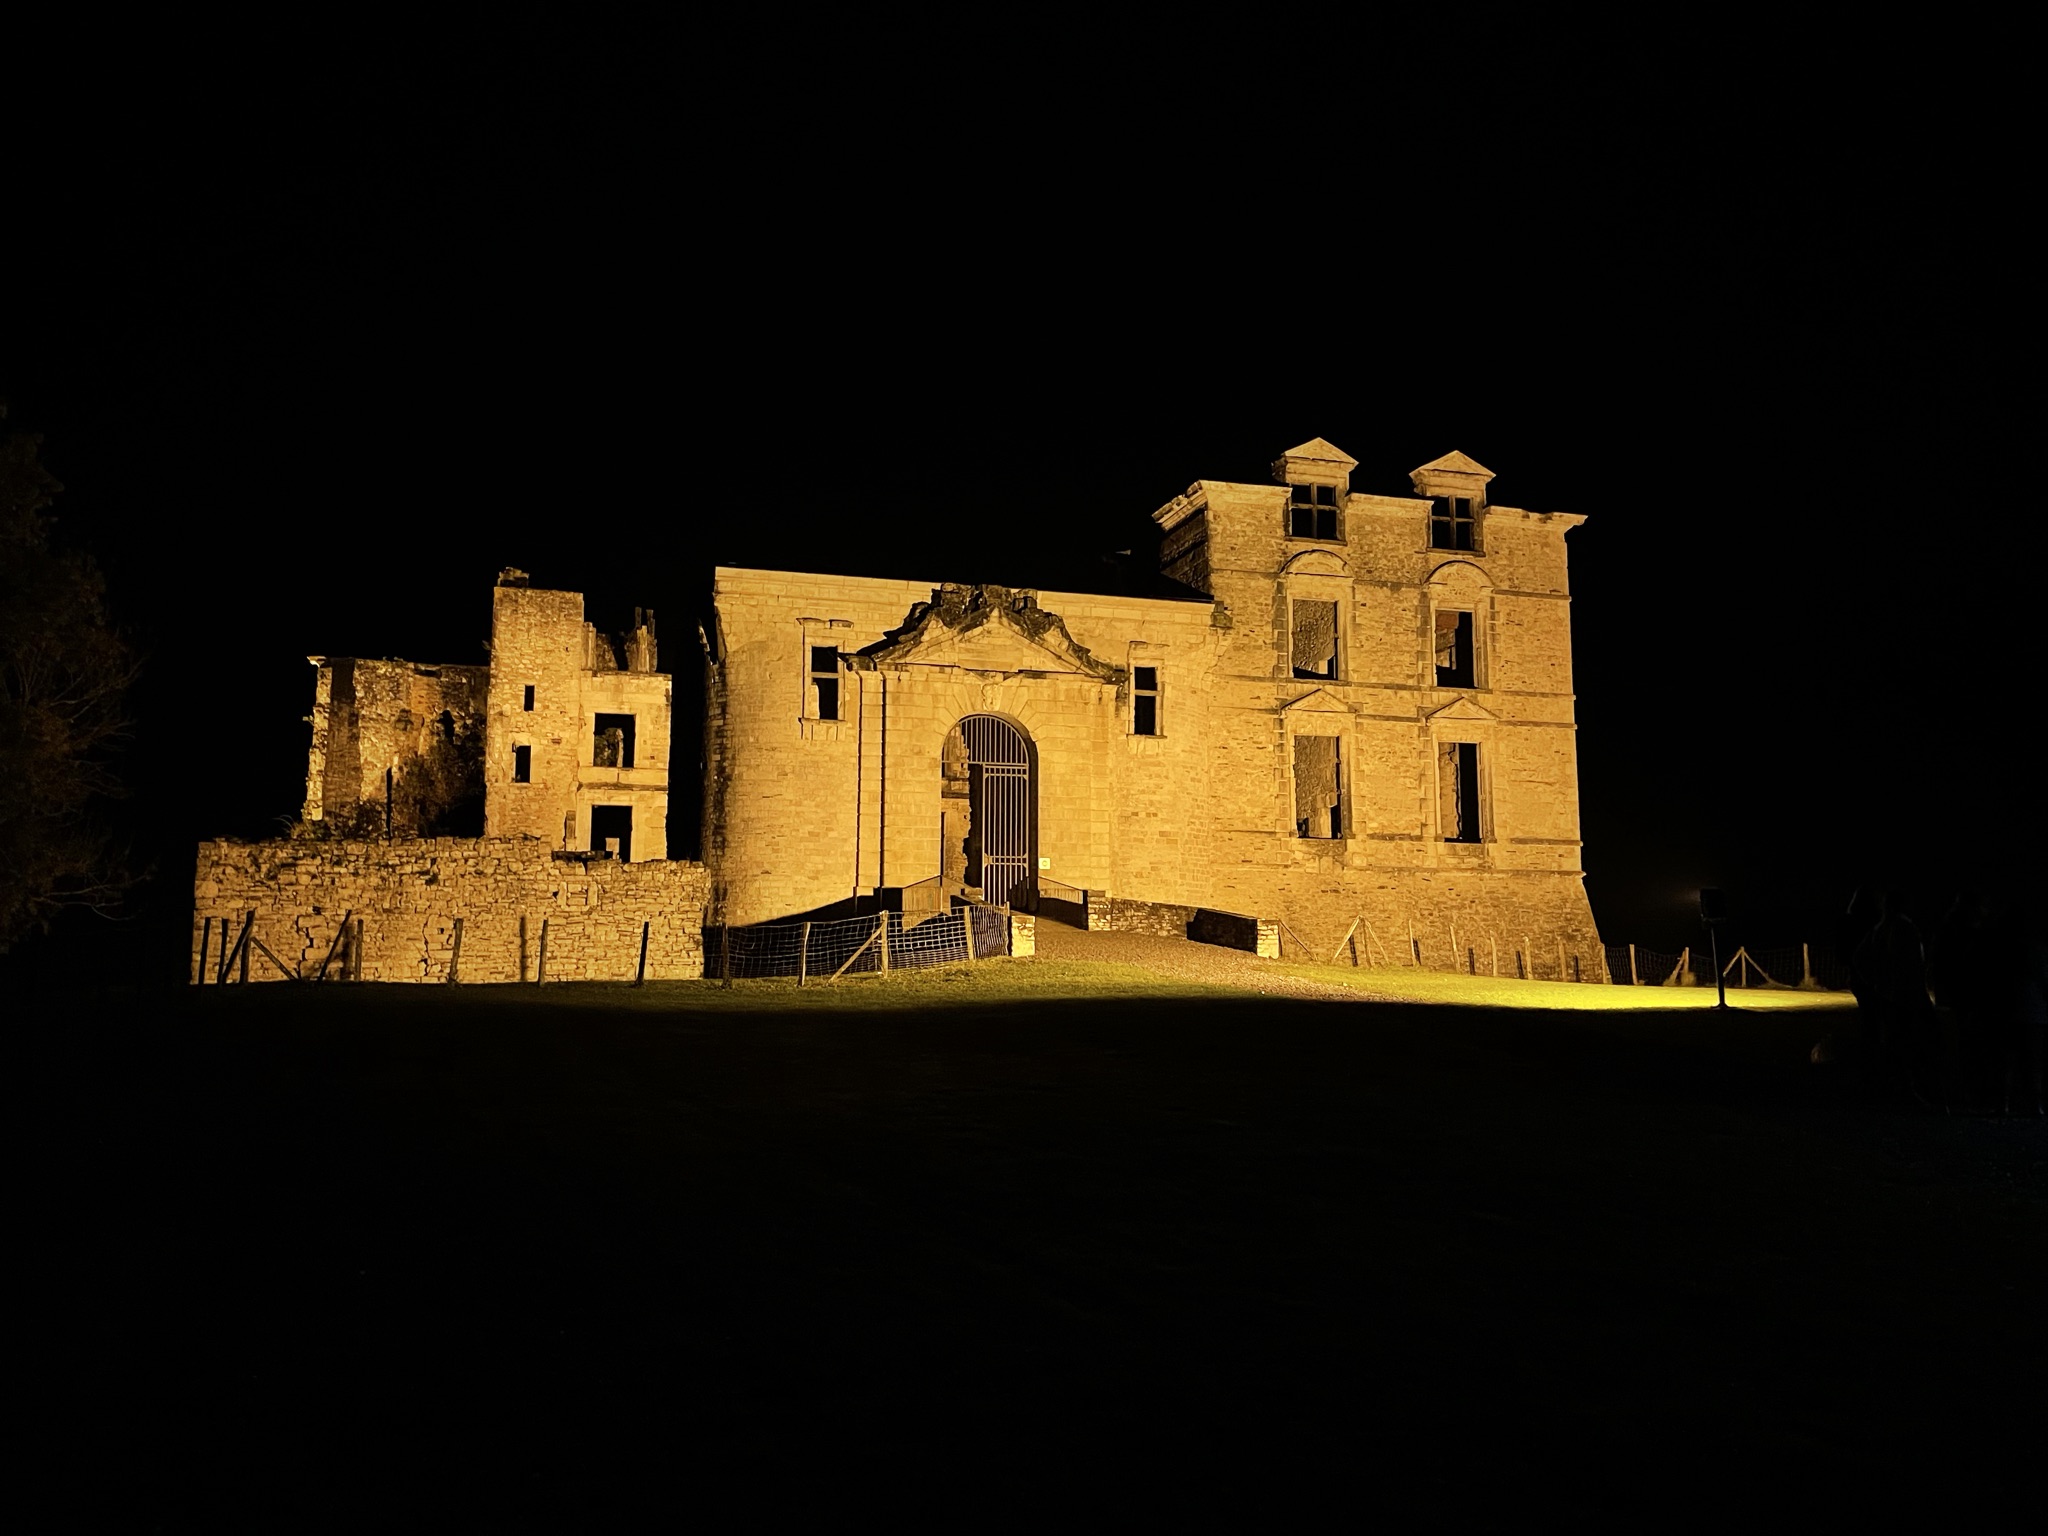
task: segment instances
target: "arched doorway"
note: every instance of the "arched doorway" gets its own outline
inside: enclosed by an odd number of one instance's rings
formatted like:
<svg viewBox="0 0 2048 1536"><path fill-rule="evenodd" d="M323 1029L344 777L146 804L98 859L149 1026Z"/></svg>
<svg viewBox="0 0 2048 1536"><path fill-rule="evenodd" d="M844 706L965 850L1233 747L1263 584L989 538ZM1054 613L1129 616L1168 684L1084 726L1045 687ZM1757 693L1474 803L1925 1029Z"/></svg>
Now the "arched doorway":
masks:
<svg viewBox="0 0 2048 1536"><path fill-rule="evenodd" d="M1009 905L1018 887L1031 883L1036 866L1035 752L1021 729L995 715L973 715L963 718L948 737L944 752L942 816L942 875L948 885L972 889L991 904Z"/></svg>

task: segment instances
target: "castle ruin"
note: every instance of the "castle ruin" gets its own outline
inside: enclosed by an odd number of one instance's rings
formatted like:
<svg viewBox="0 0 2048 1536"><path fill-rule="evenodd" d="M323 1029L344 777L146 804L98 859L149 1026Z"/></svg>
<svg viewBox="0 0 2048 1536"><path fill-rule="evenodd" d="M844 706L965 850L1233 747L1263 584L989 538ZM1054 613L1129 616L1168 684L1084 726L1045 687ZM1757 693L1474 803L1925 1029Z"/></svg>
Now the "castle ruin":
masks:
<svg viewBox="0 0 2048 1536"><path fill-rule="evenodd" d="M1584 519L1494 504L1490 470L1456 451L1417 468L1407 496L1353 490L1351 456L1316 438L1279 457L1270 485L1198 480L1152 514L1161 536L1158 595L1137 597L719 567L703 637L706 685L703 864L665 860L672 689L657 667L651 614L615 641L584 621L580 594L537 589L511 570L496 585L488 667L319 658L303 821L290 840L201 846L193 972L252 964L238 922L276 972L422 980L522 980L562 976L702 975L702 929L980 902L1101 928L1195 935L1274 953L1283 932L1308 953L1548 979L1605 979L1581 863L1565 535Z"/></svg>

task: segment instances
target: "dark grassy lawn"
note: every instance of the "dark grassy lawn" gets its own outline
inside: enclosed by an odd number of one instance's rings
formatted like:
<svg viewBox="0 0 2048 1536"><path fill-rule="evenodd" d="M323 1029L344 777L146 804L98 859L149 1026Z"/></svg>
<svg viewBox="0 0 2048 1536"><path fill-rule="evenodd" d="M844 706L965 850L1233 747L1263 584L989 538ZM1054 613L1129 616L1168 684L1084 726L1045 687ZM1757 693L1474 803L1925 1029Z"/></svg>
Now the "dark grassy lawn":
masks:
<svg viewBox="0 0 2048 1536"><path fill-rule="evenodd" d="M1938 1119L1822 1083L1804 1059L1827 1014L1573 1014L1281 1001L1117 979L1126 996L1086 996L1070 967L984 979L800 1000L777 990L283 988L75 998L16 1028L28 1145L29 1348L44 1470L80 1509L124 1504L145 1527L343 1523L460 1525L508 1502L545 1526L605 1525L608 1506L652 1499L676 1514L805 1504L966 1525L1009 1503L1062 1505L1100 1521L1256 1499L1271 1518L1599 1509L1658 1525L1717 1509L2017 1510L2036 1469L2048 1251L2048 1131L2033 1123Z"/></svg>

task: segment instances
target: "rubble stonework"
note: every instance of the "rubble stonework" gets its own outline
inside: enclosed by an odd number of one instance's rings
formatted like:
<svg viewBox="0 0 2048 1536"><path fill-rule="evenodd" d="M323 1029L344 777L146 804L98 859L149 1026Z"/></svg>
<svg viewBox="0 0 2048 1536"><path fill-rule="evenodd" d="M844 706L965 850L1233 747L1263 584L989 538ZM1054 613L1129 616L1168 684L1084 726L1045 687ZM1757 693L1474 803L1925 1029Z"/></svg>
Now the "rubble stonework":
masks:
<svg viewBox="0 0 2048 1536"><path fill-rule="evenodd" d="M1200 481L1155 513L1171 595L1143 598L720 567L708 633L705 841L714 920L746 925L858 903L921 884L950 890L979 853L963 848L961 721L992 715L1021 731L1032 751L1030 862L1043 880L1086 890L1088 923L1163 933L1199 910L1279 926L1326 954L1358 923L1361 953L1437 968L1600 980L1603 953L1582 885L1565 534L1583 518L1489 504L1490 471L1456 452L1414 471L1412 497L1350 491L1351 457L1318 438L1281 456L1272 486ZM819 653L837 658L831 698L817 688Z"/></svg>
<svg viewBox="0 0 2048 1536"><path fill-rule="evenodd" d="M321 824L337 835L410 837L481 831L484 798L482 737L488 668L479 666L432 666L402 661L315 657L316 681L303 823Z"/></svg>
<svg viewBox="0 0 2048 1536"><path fill-rule="evenodd" d="M538 980L542 924L546 923L546 980L633 980L638 973L643 927L647 925L647 979L697 978L703 974L703 914L709 880L703 865L682 860L627 863L601 856L561 854L530 838L432 838L388 842L287 840L246 843L211 841L198 846L191 979L201 981L201 944L206 954L204 982L213 983L252 912L254 937L296 975L312 980L326 963L331 980L447 982L453 965L462 983ZM260 949L251 948L250 980L285 980ZM359 926L360 948L337 943L346 917ZM458 962L456 920L462 920Z"/></svg>
<svg viewBox="0 0 2048 1536"><path fill-rule="evenodd" d="M211 983L246 926L255 941L234 959L232 978L416 981L511 982L540 979L544 924L547 980L630 980L640 973L643 937L647 978L701 977L708 877L703 864L665 859L672 696L670 678L657 671L653 615L635 612L633 629L616 641L584 621L582 594L531 588L522 572L506 570L495 587L489 667L318 657L303 819L286 840L202 843L195 880L192 979Z"/></svg>

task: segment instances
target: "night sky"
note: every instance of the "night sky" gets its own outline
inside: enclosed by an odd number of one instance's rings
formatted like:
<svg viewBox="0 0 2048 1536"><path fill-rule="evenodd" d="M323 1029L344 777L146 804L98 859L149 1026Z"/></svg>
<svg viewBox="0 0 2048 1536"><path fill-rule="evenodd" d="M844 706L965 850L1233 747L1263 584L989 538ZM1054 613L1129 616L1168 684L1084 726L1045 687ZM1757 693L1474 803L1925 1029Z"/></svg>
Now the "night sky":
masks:
<svg viewBox="0 0 2048 1536"><path fill-rule="evenodd" d="M801 59L660 28L570 41L534 29L454 42L278 38L279 57L322 59L248 87L160 92L89 149L76 111L51 117L13 197L40 233L13 242L0 388L64 485L58 537L99 558L117 615L145 654L125 823L159 876L114 944L175 969L195 838L275 834L301 801L313 653L479 662L498 568L585 593L601 628L653 606L682 713L699 707L698 623L715 563L1072 587L1096 584L1107 552L1146 547L1150 511L1197 477L1262 481L1279 450L1320 434L1359 458L1358 489L1405 492L1407 469L1458 448L1496 470L1495 500L1590 518L1570 539L1586 870L1604 935L1674 948L1694 937L1693 890L1726 886L1742 933L1763 944L1823 940L1857 880L1903 880L1932 911L1955 883L2024 868L2044 843L2028 717L2038 696L2040 390L2016 369L2036 345L2015 242L1959 216L1994 192L1998 167L1976 155L1999 108L1920 60L1919 88L1855 105L1793 92L1800 56L1680 79L1583 59L1563 40L1507 39L1462 77L1475 109L1446 113L1426 70L1347 66L1336 93L1358 108L1313 121L1166 67L1035 75L1023 60L971 90L952 69L839 82L829 39ZM674 853L694 853L695 743L677 749Z"/></svg>

